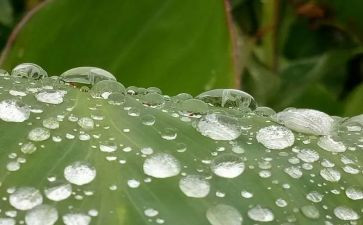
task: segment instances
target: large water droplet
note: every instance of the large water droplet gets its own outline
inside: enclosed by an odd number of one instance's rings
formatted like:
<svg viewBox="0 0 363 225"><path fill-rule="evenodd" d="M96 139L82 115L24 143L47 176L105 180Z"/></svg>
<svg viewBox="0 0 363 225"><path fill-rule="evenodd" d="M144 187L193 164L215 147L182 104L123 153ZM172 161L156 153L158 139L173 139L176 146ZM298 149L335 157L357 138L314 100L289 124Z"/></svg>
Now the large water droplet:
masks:
<svg viewBox="0 0 363 225"><path fill-rule="evenodd" d="M63 90L44 90L40 92L39 92L35 95L36 99L40 102L51 104L59 104L63 102L64 101L64 97L67 92Z"/></svg>
<svg viewBox="0 0 363 225"><path fill-rule="evenodd" d="M239 90L231 89L215 89L213 90L207 91L200 94L200 95L196 96L196 98L201 100L207 103L214 105L214 106L230 108L237 108L241 110L251 109L253 110L255 109L257 105L253 97L247 93Z"/></svg>
<svg viewBox="0 0 363 225"><path fill-rule="evenodd" d="M20 187L15 190L15 192L10 195L9 200L10 204L15 208L19 210L27 210L31 209L36 206L42 204L43 200L43 198L39 190L32 187Z"/></svg>
<svg viewBox="0 0 363 225"><path fill-rule="evenodd" d="M333 129L333 125L334 119L328 115L322 112L316 110L308 109L287 109L287 110L280 112L275 115L276 121L284 125L292 130L303 133L318 135L328 135L331 131Z"/></svg>
<svg viewBox="0 0 363 225"><path fill-rule="evenodd" d="M316 151L309 149L302 149L302 151L301 149L297 155L298 158L307 163L311 163L316 161L319 160L319 155Z"/></svg>
<svg viewBox="0 0 363 225"><path fill-rule="evenodd" d="M149 157L144 161L143 168L144 171L147 175L158 178L165 178L175 176L179 174L181 169L181 166L178 160L173 156L169 154L165 153L158 153Z"/></svg>
<svg viewBox="0 0 363 225"><path fill-rule="evenodd" d="M40 79L41 79L48 76L46 71L38 65L30 63L24 63L18 65L12 70L11 75L11 76L27 78Z"/></svg>
<svg viewBox="0 0 363 225"><path fill-rule="evenodd" d="M262 206L258 205L248 210L248 214L249 218L255 221L262 222L270 222L274 220L274 215L270 209L261 207Z"/></svg>
<svg viewBox="0 0 363 225"><path fill-rule="evenodd" d="M320 170L320 175L326 180L330 182L337 182L341 179L341 175L339 171L335 169L331 168L325 168Z"/></svg>
<svg viewBox="0 0 363 225"><path fill-rule="evenodd" d="M58 129L59 127L59 121L54 117L50 117L45 119L44 119L42 123L45 128L52 129Z"/></svg>
<svg viewBox="0 0 363 225"><path fill-rule="evenodd" d="M14 219L10 218L0 218L0 225L15 225L16 223L16 221Z"/></svg>
<svg viewBox="0 0 363 225"><path fill-rule="evenodd" d="M27 212L25 217L25 221L27 225L51 225L55 224L58 219L58 213L56 209L52 206L47 205L43 204L45 205L40 205L34 208Z"/></svg>
<svg viewBox="0 0 363 225"><path fill-rule="evenodd" d="M78 185L82 185L87 184L93 181L96 176L96 172L95 168L88 163L79 161L78 161L71 164L64 169L64 177L71 183Z"/></svg>
<svg viewBox="0 0 363 225"><path fill-rule="evenodd" d="M241 135L241 130L238 126L238 121L235 119L231 117L219 114L212 113L214 114L209 114L205 116L200 119L196 126L197 130L203 135L213 139L216 140L233 140L237 138Z"/></svg>
<svg viewBox="0 0 363 225"><path fill-rule="evenodd" d="M204 178L202 176L196 175L188 175L185 177L181 178L179 182L179 186L181 190L186 196L196 198L203 198L207 196L210 190L210 185L208 181Z"/></svg>
<svg viewBox="0 0 363 225"><path fill-rule="evenodd" d="M48 129L40 127L39 127L31 130L28 134L28 139L32 141L36 141L37 142L47 140L50 136L50 131Z"/></svg>
<svg viewBox="0 0 363 225"><path fill-rule="evenodd" d="M230 154L226 154L220 156L213 160L213 161L211 165L211 170L218 176L226 178L234 178L242 174L245 168L245 165L239 157L235 155Z"/></svg>
<svg viewBox="0 0 363 225"><path fill-rule="evenodd" d="M238 211L238 210L231 206L223 204L219 204L217 205L212 207L207 210L206 216L211 225L241 225L243 221L243 219L241 215Z"/></svg>
<svg viewBox="0 0 363 225"><path fill-rule="evenodd" d="M261 129L257 132L256 137L257 141L263 144L266 148L271 149L283 149L292 146L294 143L295 138L293 133L288 129L282 126L271 125L271 126L266 127Z"/></svg>
<svg viewBox="0 0 363 225"><path fill-rule="evenodd" d="M18 100L8 99L0 102L0 119L7 122L22 122L28 119L30 115L30 108L25 104Z"/></svg>
<svg viewBox="0 0 363 225"><path fill-rule="evenodd" d="M324 137L320 137L317 143L319 147L320 147L325 150L336 153L343 152L347 151L346 150L346 147L342 142L334 140L335 139L331 136L322 136Z"/></svg>
<svg viewBox="0 0 363 225"><path fill-rule="evenodd" d="M301 211L303 215L310 219L318 219L320 216L319 210L314 206L312 205L306 205L301 207Z"/></svg>
<svg viewBox="0 0 363 225"><path fill-rule="evenodd" d="M72 187L70 184L66 183L52 183L52 185L44 190L44 192L47 198L53 201L61 201L67 199L72 193Z"/></svg>
<svg viewBox="0 0 363 225"><path fill-rule="evenodd" d="M363 192L362 188L356 187L348 187L345 192L348 198L352 199L353 200L359 200L363 199Z"/></svg>
<svg viewBox="0 0 363 225"><path fill-rule="evenodd" d="M334 209L334 215L338 218L345 221L356 220L358 220L360 217L357 212L356 212L352 209L346 206L339 206Z"/></svg>
<svg viewBox="0 0 363 225"><path fill-rule="evenodd" d="M111 80L116 81L116 78L110 73L102 69L94 67L77 67L64 72L64 73L60 75L60 79L65 82L80 87L84 85L89 85L91 86L100 81L105 80Z"/></svg>
<svg viewBox="0 0 363 225"><path fill-rule="evenodd" d="M90 224L91 220L91 217L85 214L79 213L67 213L69 214L65 214L62 218L65 225L86 225Z"/></svg>

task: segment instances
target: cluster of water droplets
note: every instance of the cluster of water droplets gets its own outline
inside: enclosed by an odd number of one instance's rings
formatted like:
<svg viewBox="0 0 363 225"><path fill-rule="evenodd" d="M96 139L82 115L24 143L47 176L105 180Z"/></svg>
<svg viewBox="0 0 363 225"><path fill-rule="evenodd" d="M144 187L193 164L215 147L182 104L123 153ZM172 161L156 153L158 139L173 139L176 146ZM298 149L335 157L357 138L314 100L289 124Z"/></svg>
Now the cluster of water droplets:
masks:
<svg viewBox="0 0 363 225"><path fill-rule="evenodd" d="M52 225L57 223L69 225L91 225L94 217L113 218L108 221L122 221L119 216L126 217L123 207L142 218L128 218L133 221L157 224L181 224L172 220L175 213L187 215L198 212L196 220L187 220L189 224L233 225L250 224L301 224L306 223L331 224L344 223L359 224L363 216L362 162L363 138L363 115L350 118L333 117L317 110L290 108L278 113L267 107L258 106L253 97L246 92L230 89L218 89L207 91L195 97L185 93L174 96L163 95L159 88L124 87L110 72L94 67L80 67L69 70L58 76L48 77L47 73L38 65L26 63L15 67L11 74L0 70L0 125L7 129L12 126L22 127L16 139L17 143L8 147L9 154L0 157L6 163L0 173L0 192L3 201L0 205L0 224ZM166 205L173 198L178 212L170 212L174 207ZM18 176L16 182L8 186L6 180ZM29 179L18 179L22 173L29 175ZM50 166L42 169L43 163Z"/></svg>

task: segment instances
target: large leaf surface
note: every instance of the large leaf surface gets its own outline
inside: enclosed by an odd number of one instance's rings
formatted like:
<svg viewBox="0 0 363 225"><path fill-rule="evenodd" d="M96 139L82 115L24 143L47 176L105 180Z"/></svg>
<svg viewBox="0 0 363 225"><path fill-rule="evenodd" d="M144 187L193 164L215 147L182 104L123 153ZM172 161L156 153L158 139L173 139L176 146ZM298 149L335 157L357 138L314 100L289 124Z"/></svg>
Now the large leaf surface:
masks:
<svg viewBox="0 0 363 225"><path fill-rule="evenodd" d="M116 75L120 81L128 85L147 86L156 86L163 89L167 94L176 94L183 91L193 94L198 94L206 88L221 87L229 87L233 85L233 73L231 41L227 23L223 0L182 1L172 0L168 1L160 0L154 1L144 0L136 2L132 0L112 1L84 0L55 0L49 2L30 19L20 32L5 59L4 65L8 70L21 62L29 61L39 64L52 74L59 74L70 68L82 65L94 65L108 70Z"/></svg>
<svg viewBox="0 0 363 225"><path fill-rule="evenodd" d="M243 224L257 224L249 215L251 208L259 206L272 212L274 216L268 224L294 223L299 224L321 224L328 220L334 224L342 224L346 222L338 218L336 209L352 209L362 218L362 199L353 200L347 197L345 191L350 187L360 191L363 184L362 173L362 131L356 123L347 132L347 127L341 126L336 132L348 149L344 152L332 153L317 146L318 136L295 133L295 144L283 150L269 150L256 141L256 132L261 128L275 124L270 118L223 108L209 107L208 113L216 112L234 117L234 122L226 126L237 126L243 134L233 141L218 141L202 135L194 127L199 119L185 115L195 116L195 114L180 114L179 108L183 102L175 102L175 98L165 98L165 103L151 107L142 95L126 95L126 101L119 105L109 104L107 100L91 98L90 94L57 83L53 80L34 81L4 77L0 77L1 94L0 100L11 99L20 99L31 107L33 111L28 120L18 123L0 121L0 129L2 133L0 140L0 194L3 200L0 206L2 217L8 217L17 212L15 220L19 222L24 221L25 212L14 209L8 200L14 191L22 187L33 187L41 191L44 199L43 203L54 206L60 215L57 224L63 224L61 217L67 213L74 212L86 214L91 210L97 210L98 215L92 217L91 224L126 225L159 224L188 225L209 224L206 214L207 210L219 204L226 204L236 209L243 216ZM88 162L96 169L97 175L91 183L79 186L72 184L73 194L65 200L57 202L47 199L43 193L46 187L55 182L64 180L64 168L77 161ZM143 166L146 159L159 153L166 153L175 157L181 163L181 173L176 176L167 178L152 178L144 173ZM197 174L206 178L210 184L210 192L205 198L193 198L185 196L178 185L183 176ZM46 140L38 142L33 141L37 148L33 154L25 154L20 150L29 140L28 135L31 130L37 127L43 127L44 120L50 117L56 117L60 124L58 129L50 130L51 136ZM222 178L213 173L210 167L213 162L224 157L238 159L245 164L245 171L237 178ZM55 105L38 102L32 92L50 88L67 90L63 103ZM302 157L299 153L303 149L312 149L318 154L319 160L312 162ZM93 118L95 129L87 130L79 126L78 121L83 117ZM327 166L341 175L339 182L332 182L328 179L336 179L334 172L322 175L322 171L327 171ZM113 145L117 146L117 150L112 152L102 152L99 145ZM316 198L308 201L307 194L317 192L323 196L321 201ZM158 210L158 215L149 217L143 212L147 209ZM153 154L146 155L142 148L153 148ZM19 91L28 95L23 97L12 96L20 93L15 91ZM134 186L130 180L140 181L140 186ZM227 127L216 132L225 132L230 129ZM227 210L219 215L230 215ZM260 211L257 217L263 215L265 211ZM18 162L19 168L14 167L14 162ZM357 196L363 196L361 191Z"/></svg>

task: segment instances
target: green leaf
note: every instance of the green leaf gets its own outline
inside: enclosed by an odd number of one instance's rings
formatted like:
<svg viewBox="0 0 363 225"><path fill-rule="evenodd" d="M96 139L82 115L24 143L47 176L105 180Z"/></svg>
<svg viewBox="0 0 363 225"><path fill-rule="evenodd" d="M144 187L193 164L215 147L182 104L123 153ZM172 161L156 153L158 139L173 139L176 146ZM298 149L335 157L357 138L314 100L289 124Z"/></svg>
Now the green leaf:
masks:
<svg viewBox="0 0 363 225"><path fill-rule="evenodd" d="M78 213L91 220L91 224L123 225L166 224L182 225L189 224L235 225L245 224L253 224L264 221L270 224L294 223L299 224L322 224L327 221L333 224L358 223L362 216L363 181L361 177L363 163L362 130L360 124L349 127L337 120L330 136L315 136L310 133L304 134L291 131L297 123L304 130L310 128L319 131L328 124L320 124L319 120L332 123L331 117L320 112L318 120L302 117L291 118L288 128L271 121L275 118L262 116L255 111L213 106L194 99L184 100L188 96L162 97L155 88L140 93L130 91L125 95L123 85L101 86L111 81L97 83L88 94L69 85L58 83L57 77L38 80L5 76L0 76L0 130L4 132L0 138L0 194L2 198L0 218L13 216L18 223L31 220L54 219L57 209L59 225L68 213ZM59 184L72 186L72 195L62 201L53 201L69 193L66 189L50 196L48 187ZM190 175L198 175L196 180L191 179L183 189L179 184ZM197 195L206 191L206 184L210 183L209 194L198 198L190 197L186 194ZM239 101L235 96L225 95L222 100ZM37 207L30 209L41 202L41 194L43 203L53 208ZM18 101L29 106L31 110L30 117L25 116L29 109ZM9 104L9 99L18 99L15 103ZM39 210L47 211L40 216ZM190 100L199 103L190 105ZM90 97L102 96L108 99ZM152 165L144 166L152 160ZM36 224L45 224L44 220ZM24 192L31 195L20 195Z"/></svg>
<svg viewBox="0 0 363 225"><path fill-rule="evenodd" d="M13 22L13 10L11 5L9 1L10 0L0 0L0 24L2 24L8 26L12 24Z"/></svg>
<svg viewBox="0 0 363 225"><path fill-rule="evenodd" d="M50 1L32 17L19 33L3 64L8 70L21 62L33 62L42 66L51 74L59 74L72 67L93 65L108 70L126 85L149 86L156 86L163 89L167 94L176 94L183 91L193 94L197 94L204 90L207 83L212 88L233 86L234 65L232 63L232 47L230 35L227 25L224 2L220 0L182 1L172 0L168 1L160 0L153 1L145 0L136 2L132 0L116 1L111 2L107 1L90 0L86 1L64 0L60 1Z"/></svg>
<svg viewBox="0 0 363 225"><path fill-rule="evenodd" d="M345 111L345 115L347 116L351 116L363 113L363 103L362 105L363 99L363 86L361 83L361 85L355 88L348 97L346 102Z"/></svg>

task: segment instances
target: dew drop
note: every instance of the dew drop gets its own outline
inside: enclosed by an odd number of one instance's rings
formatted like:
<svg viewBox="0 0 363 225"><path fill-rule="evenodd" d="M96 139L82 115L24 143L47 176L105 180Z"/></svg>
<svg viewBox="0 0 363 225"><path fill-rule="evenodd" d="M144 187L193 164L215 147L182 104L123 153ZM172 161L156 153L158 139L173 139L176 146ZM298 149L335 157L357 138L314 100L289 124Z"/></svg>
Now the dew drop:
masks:
<svg viewBox="0 0 363 225"><path fill-rule="evenodd" d="M95 168L88 163L79 161L77 161L67 166L64 170L64 176L66 180L73 184L80 185L88 184L89 183L93 181L96 176L96 172Z"/></svg>
<svg viewBox="0 0 363 225"><path fill-rule="evenodd" d="M196 126L197 130L198 131L203 135L208 137L214 140L232 140L236 139L241 135L241 131L238 126L237 127L238 122L237 120L231 117L219 114L218 114L212 113L214 114L208 114L200 119Z"/></svg>
<svg viewBox="0 0 363 225"><path fill-rule="evenodd" d="M250 209L249 208L247 215L248 213L249 218L255 221L262 222L270 222L274 220L274 215L270 209L261 207L262 206L258 205L254 207Z"/></svg>
<svg viewBox="0 0 363 225"><path fill-rule="evenodd" d="M116 93L125 94L126 90L124 86L120 83L116 81L110 80L103 80L93 85L93 86L90 91L91 96L94 98L99 98L108 99L110 95Z"/></svg>
<svg viewBox="0 0 363 225"><path fill-rule="evenodd" d="M312 205L306 205L301 207L301 211L304 216L310 219L318 219L320 216L319 210L314 206Z"/></svg>
<svg viewBox="0 0 363 225"><path fill-rule="evenodd" d="M337 182L341 179L341 175L340 172L335 169L331 168L325 168L320 170L320 174L326 181L333 182Z"/></svg>
<svg viewBox="0 0 363 225"><path fill-rule="evenodd" d="M45 205L40 205L32 209L26 213L25 217L25 221L27 225L51 225L55 224L58 219L58 213L56 209L52 206L47 205L43 204Z"/></svg>
<svg viewBox="0 0 363 225"><path fill-rule="evenodd" d="M86 85L91 85L91 86L100 81L105 80L111 80L116 81L116 78L110 73L102 69L94 67L77 67L64 72L64 73L60 75L60 79L65 82L80 87Z"/></svg>
<svg viewBox="0 0 363 225"><path fill-rule="evenodd" d="M70 184L66 183L59 183L55 184L51 184L53 185L49 187L44 190L44 192L47 198L53 201L61 201L67 199L72 193L72 187Z"/></svg>
<svg viewBox="0 0 363 225"><path fill-rule="evenodd" d="M15 225L16 223L16 221L14 219L10 218L0 218L0 225Z"/></svg>
<svg viewBox="0 0 363 225"><path fill-rule="evenodd" d="M317 143L319 147L320 147L325 150L328 151L335 153L344 152L346 151L346 147L342 142L334 140L332 136L322 136L324 137L320 137Z"/></svg>
<svg viewBox="0 0 363 225"><path fill-rule="evenodd" d="M38 142L46 140L50 137L50 131L48 129L40 127L39 127L31 130L28 134L28 139L32 141Z"/></svg>
<svg viewBox="0 0 363 225"><path fill-rule="evenodd" d="M256 108L257 104L252 96L245 92L239 90L231 89L215 89L213 90L207 91L200 94L200 95L196 96L196 98L213 105L213 106L229 108L236 108L242 110L250 109L254 110Z"/></svg>
<svg viewBox="0 0 363 225"><path fill-rule="evenodd" d="M207 210L206 215L207 218L211 225L241 225L243 221L243 219L241 215L238 211L238 210L231 206L223 204L219 204L217 205L212 207Z"/></svg>
<svg viewBox="0 0 363 225"><path fill-rule="evenodd" d="M187 176L180 179L179 183L179 187L184 194L189 197L198 198L203 198L207 196L210 190L210 185L208 181L204 178L202 176L196 175L187 175Z"/></svg>
<svg viewBox="0 0 363 225"><path fill-rule="evenodd" d="M152 208L148 208L144 210L144 214L148 217L154 217L158 215L159 213L158 211Z"/></svg>
<svg viewBox="0 0 363 225"><path fill-rule="evenodd" d="M39 190L32 187L21 187L16 189L14 193L12 193L9 197L9 201L11 205L15 208L19 210L27 210L31 209L36 206L42 204L43 200L43 198Z"/></svg>
<svg viewBox="0 0 363 225"><path fill-rule="evenodd" d="M218 176L226 178L234 178L240 175L244 172L245 166L245 165L242 160L238 156L231 154L224 154L226 155L217 156L219 157L215 158L211 164L211 170Z"/></svg>
<svg viewBox="0 0 363 225"><path fill-rule="evenodd" d="M293 133L288 129L284 127L272 125L261 129L257 132L256 137L257 141L264 145L266 148L271 149L284 149L293 145L294 143L295 138Z"/></svg>
<svg viewBox="0 0 363 225"><path fill-rule="evenodd" d="M62 220L63 218L63 223L66 225L86 225L90 224L91 220L91 217L85 214L81 213L70 213L63 215Z"/></svg>
<svg viewBox="0 0 363 225"><path fill-rule="evenodd" d="M358 220L360 217L354 210L346 206L339 206L334 209L334 215L341 220L347 221L354 220Z"/></svg>
<svg viewBox="0 0 363 225"><path fill-rule="evenodd" d="M301 149L297 155L298 158L307 163L311 163L316 161L319 160L319 155L316 151L309 149L302 149L302 151Z"/></svg>
<svg viewBox="0 0 363 225"><path fill-rule="evenodd" d="M181 166L178 160L173 156L169 154L165 153L158 153L149 157L144 161L143 168L145 174L153 177L160 178L165 178L175 176L179 174L181 169Z"/></svg>
<svg viewBox="0 0 363 225"><path fill-rule="evenodd" d="M38 65L30 63L23 63L18 65L12 70L11 75L12 76L16 77L29 78L36 79L40 79L44 78L48 76L46 71Z"/></svg>
<svg viewBox="0 0 363 225"><path fill-rule="evenodd" d="M347 197L353 200L359 200L363 199L363 190L361 188L357 187L348 187L345 191Z"/></svg>
<svg viewBox="0 0 363 225"><path fill-rule="evenodd" d="M36 99L40 102L51 104L55 104L56 105L61 103L64 101L64 97L67 92L62 90L44 90L40 92L39 92L35 95Z"/></svg>
<svg viewBox="0 0 363 225"><path fill-rule="evenodd" d="M22 122L29 119L30 113L30 108L25 104L18 100L8 99L0 102L0 119L7 122Z"/></svg>

